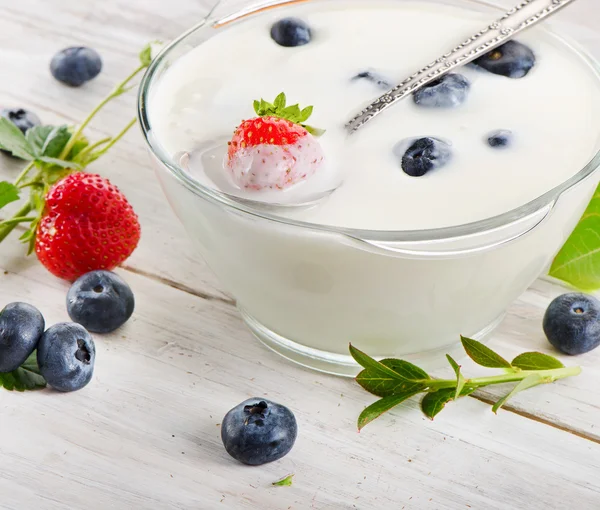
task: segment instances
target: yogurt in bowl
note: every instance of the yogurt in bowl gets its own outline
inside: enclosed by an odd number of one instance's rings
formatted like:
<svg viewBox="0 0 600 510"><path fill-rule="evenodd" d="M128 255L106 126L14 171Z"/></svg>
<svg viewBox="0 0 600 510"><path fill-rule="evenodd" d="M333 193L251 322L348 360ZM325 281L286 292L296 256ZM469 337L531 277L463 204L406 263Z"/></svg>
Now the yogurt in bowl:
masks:
<svg viewBox="0 0 600 510"><path fill-rule="evenodd" d="M347 352L349 341L374 357L403 357L426 367L459 345L459 334L484 339L500 321L507 306L543 272L579 219L599 180L600 114L600 78L597 66L580 51L545 29L533 29L473 65L465 66L412 98L407 98L349 137L343 122L365 104L493 19L496 10L472 0L312 0L305 2L277 2L245 10L201 26L176 41L155 60L145 79L140 98L141 119L163 189L206 261L234 297L247 324L264 343L290 359L315 369L348 376L359 371ZM253 102L262 98L271 100L284 90L290 102L313 106L310 124L327 129L321 137L304 138L318 144L320 159L310 157L303 165L316 164L288 185L269 186L269 176L250 187L228 170L228 142L242 119L254 119ZM252 207L246 200L296 204L320 191L332 190L331 194L307 207ZM282 44L272 32L291 17L286 34L300 38L300 44Z"/></svg>

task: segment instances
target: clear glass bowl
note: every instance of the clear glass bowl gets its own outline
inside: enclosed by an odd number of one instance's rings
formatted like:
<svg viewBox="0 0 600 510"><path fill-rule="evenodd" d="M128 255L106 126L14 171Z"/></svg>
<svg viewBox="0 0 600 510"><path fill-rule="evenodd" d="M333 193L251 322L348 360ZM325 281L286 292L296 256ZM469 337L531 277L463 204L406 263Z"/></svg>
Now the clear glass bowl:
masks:
<svg viewBox="0 0 600 510"><path fill-rule="evenodd" d="M600 154L566 182L522 207L482 221L439 229L411 231L377 231L330 227L291 220L268 210L256 210L198 182L154 139L148 112L152 91L169 64L228 25L267 8L274 8L296 2L276 1L250 5L239 0L221 3L211 17L173 41L152 63L141 85L139 100L139 116L158 177L169 202L199 248L201 255L235 299L248 328L267 346L287 358L308 367L340 375L355 375L359 368L348 354L349 341L375 357L402 357L429 368L438 364L445 353L457 354L460 334L484 340L500 322L507 307L545 270L578 221L600 179ZM574 44L562 41L575 55L593 67L600 77L600 66ZM495 7L475 0L450 0L495 14ZM308 0L321 3L336 0Z"/></svg>

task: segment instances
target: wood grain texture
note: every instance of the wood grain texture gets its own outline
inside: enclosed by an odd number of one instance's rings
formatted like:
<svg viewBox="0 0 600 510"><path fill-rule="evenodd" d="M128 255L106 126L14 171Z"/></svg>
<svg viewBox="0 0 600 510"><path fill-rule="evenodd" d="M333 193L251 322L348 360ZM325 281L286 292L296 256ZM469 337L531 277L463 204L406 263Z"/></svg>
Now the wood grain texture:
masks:
<svg viewBox="0 0 600 510"><path fill-rule="evenodd" d="M255 342L229 304L199 298L145 278L123 272L139 300L133 320L115 334L97 337L97 361L94 381L80 393L60 394L47 390L29 394L0 392L0 488L2 509L134 508L139 509L299 509L464 508L505 510L562 508L570 501L577 501L578 508L593 510L600 496L600 445L506 411L495 417L488 406L471 398L449 406L434 422L425 419L412 401L357 433L354 421L363 407L374 399L349 380L325 376L286 364ZM292 452L280 462L253 468L240 465L227 456L220 442L220 420L231 406L251 396L264 397L289 404L299 420L300 436ZM4 296L31 302L42 310L50 324L68 319L64 305L65 283L49 278L35 261L2 257L0 283ZM271 487L271 483L290 473L295 473L293 487Z"/></svg>
<svg viewBox="0 0 600 510"><path fill-rule="evenodd" d="M452 404L433 422L424 419L412 400L357 434L355 418L374 399L350 381L313 373L286 363L256 342L244 327L229 297L201 260L171 212L154 177L139 131L134 131L92 168L109 177L125 192L140 215L144 233L141 245L122 272L136 292L137 308L134 319L116 334L97 338L98 358L96 377L87 389L72 395L60 395L48 390L30 394L0 393L0 509L99 509L313 509L553 509L572 508L596 510L600 505L600 435L595 425L600 422L600 351L563 362L584 364L583 375L522 393L495 417L488 405L471 398ZM0 85L0 105L29 107L49 123L75 123L136 65L137 50L150 39L171 39L203 16L211 0L87 0L83 3L64 0L0 0L0 58L4 73ZM250 396L264 396L291 406L298 418L301 432L294 451L280 462L257 468L242 467L228 458L220 443L218 423L229 408ZM66 285L47 274L34 258L24 259L15 239L0 246L0 306L21 299L41 307L49 324L68 319L64 304ZM553 353L541 332L541 316L550 299L565 289L548 281L539 281L515 303L490 344L507 357L529 349ZM58 48L79 44L95 46L104 56L105 68L99 78L80 89L67 89L49 77L48 62ZM595 32L600 8L595 0L580 0L555 20L600 57L600 39ZM112 102L89 130L94 137L115 133L135 114L133 95ZM0 158L0 178L14 178L19 168L7 158ZM293 487L271 487L270 483L290 473L296 473ZM492 389L478 395L485 400L497 398L504 389ZM467 375L485 371L463 361ZM501 2L509 7L515 0Z"/></svg>

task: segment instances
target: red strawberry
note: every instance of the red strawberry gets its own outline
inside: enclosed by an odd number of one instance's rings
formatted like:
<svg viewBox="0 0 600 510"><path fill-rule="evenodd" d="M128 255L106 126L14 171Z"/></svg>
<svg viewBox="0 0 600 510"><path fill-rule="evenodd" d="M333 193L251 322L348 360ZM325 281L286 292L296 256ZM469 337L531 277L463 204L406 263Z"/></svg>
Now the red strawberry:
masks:
<svg viewBox="0 0 600 510"><path fill-rule="evenodd" d="M228 147L227 166L235 183L240 187L258 190L265 188L283 189L311 176L325 158L320 145L313 135L318 136L323 132L302 124L312 114L312 106L301 110L298 105L285 106L286 100L283 92L275 100L273 104L263 101L255 101L254 108L259 117L243 121L235 131Z"/></svg>
<svg viewBox="0 0 600 510"><path fill-rule="evenodd" d="M73 173L56 183L47 194L44 213L38 226L35 247L38 258L47 269L56 276L71 281L92 270L103 269L111 270L128 258L137 246L140 238L140 227L137 216L123 194L107 180L95 174L81 173Z"/></svg>

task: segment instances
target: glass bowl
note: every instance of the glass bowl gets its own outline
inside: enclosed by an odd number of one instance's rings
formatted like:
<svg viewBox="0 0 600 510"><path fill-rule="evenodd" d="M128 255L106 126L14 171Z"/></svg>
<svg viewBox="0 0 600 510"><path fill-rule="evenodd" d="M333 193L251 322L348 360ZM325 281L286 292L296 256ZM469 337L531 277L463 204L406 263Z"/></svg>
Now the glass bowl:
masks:
<svg viewBox="0 0 600 510"><path fill-rule="evenodd" d="M555 188L523 206L494 217L473 223L437 229L404 231L381 231L331 227L289 219L269 210L253 208L195 180L173 155L167 153L153 136L150 111L153 90L172 62L231 24L259 12L297 2L284 0L262 3L222 2L209 18L176 39L157 56L144 77L139 96L139 117L156 172L168 201L199 248L199 252L235 300L245 322L258 339L282 356L312 369L345 376L355 375L359 368L347 352L349 342L377 358L401 357L429 369L444 361L444 353L458 354L461 334L484 341L502 319L507 307L546 269L580 218L600 179L600 152L581 170ZM591 66L600 79L600 69L597 63L577 46L560 39L573 55ZM449 1L494 13L497 8L475 0ZM307 0L315 3L338 0Z"/></svg>

